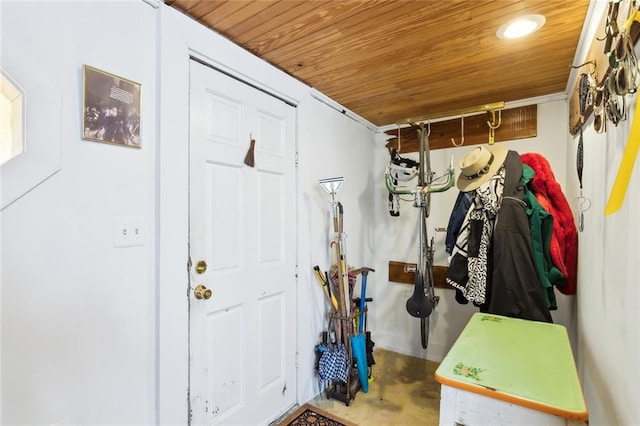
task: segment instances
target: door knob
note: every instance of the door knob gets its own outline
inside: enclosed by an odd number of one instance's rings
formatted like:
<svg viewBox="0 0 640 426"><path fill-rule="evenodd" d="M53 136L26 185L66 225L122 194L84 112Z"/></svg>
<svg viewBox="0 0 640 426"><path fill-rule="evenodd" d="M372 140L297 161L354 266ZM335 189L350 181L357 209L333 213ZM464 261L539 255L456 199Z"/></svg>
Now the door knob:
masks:
<svg viewBox="0 0 640 426"><path fill-rule="evenodd" d="M209 299L212 295L212 290L208 289L203 285L198 285L194 290L194 294L196 299Z"/></svg>

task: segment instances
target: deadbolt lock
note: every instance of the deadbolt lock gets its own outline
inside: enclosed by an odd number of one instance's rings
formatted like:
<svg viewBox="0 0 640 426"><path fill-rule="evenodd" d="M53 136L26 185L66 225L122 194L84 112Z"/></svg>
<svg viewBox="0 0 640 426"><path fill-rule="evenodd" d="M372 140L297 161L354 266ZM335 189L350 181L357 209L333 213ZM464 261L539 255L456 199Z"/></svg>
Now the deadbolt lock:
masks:
<svg viewBox="0 0 640 426"><path fill-rule="evenodd" d="M209 299L212 295L212 290L208 289L203 285L198 285L194 290L194 294L196 299Z"/></svg>
<svg viewBox="0 0 640 426"><path fill-rule="evenodd" d="M206 271L207 267L207 263L203 260L199 260L196 265L195 270L197 274L202 274Z"/></svg>

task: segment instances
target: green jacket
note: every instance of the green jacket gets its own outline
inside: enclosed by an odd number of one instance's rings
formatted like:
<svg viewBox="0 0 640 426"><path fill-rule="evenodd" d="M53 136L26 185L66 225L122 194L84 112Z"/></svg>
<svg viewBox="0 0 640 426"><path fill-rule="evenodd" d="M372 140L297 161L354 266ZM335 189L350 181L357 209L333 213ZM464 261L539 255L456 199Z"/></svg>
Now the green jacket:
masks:
<svg viewBox="0 0 640 426"><path fill-rule="evenodd" d="M551 310L557 310L557 305L553 286L559 283L563 283L564 277L560 270L554 266L551 261L549 249L552 234L553 222L553 216L543 208L537 200L534 193L529 188L528 184L535 175L534 169L523 163L523 168L521 182L524 188L524 194L527 205L526 211L528 216L531 234L532 249L534 255L536 271L540 282L542 286L542 291L546 306Z"/></svg>

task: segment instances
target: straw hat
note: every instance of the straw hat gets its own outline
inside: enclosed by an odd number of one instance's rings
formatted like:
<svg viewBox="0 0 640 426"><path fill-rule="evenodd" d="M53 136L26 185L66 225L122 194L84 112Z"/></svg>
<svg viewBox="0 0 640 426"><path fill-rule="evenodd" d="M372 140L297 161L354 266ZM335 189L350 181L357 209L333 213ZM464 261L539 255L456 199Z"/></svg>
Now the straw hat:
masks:
<svg viewBox="0 0 640 426"><path fill-rule="evenodd" d="M461 172L457 181L457 186L460 191L465 192L473 191L491 179L502 165L506 158L509 149L503 144L496 144L488 146L477 146L470 151L460 160L459 165Z"/></svg>

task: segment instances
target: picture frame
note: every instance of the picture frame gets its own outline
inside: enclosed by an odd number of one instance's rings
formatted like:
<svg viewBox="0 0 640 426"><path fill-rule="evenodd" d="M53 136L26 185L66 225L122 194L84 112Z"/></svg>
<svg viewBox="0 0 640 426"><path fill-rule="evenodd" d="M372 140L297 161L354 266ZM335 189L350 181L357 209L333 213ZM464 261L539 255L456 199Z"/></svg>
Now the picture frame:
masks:
<svg viewBox="0 0 640 426"><path fill-rule="evenodd" d="M140 127L141 99L141 84L136 82L101 70L85 64L83 68L83 105L82 138L86 140L118 145L135 148L141 148Z"/></svg>

